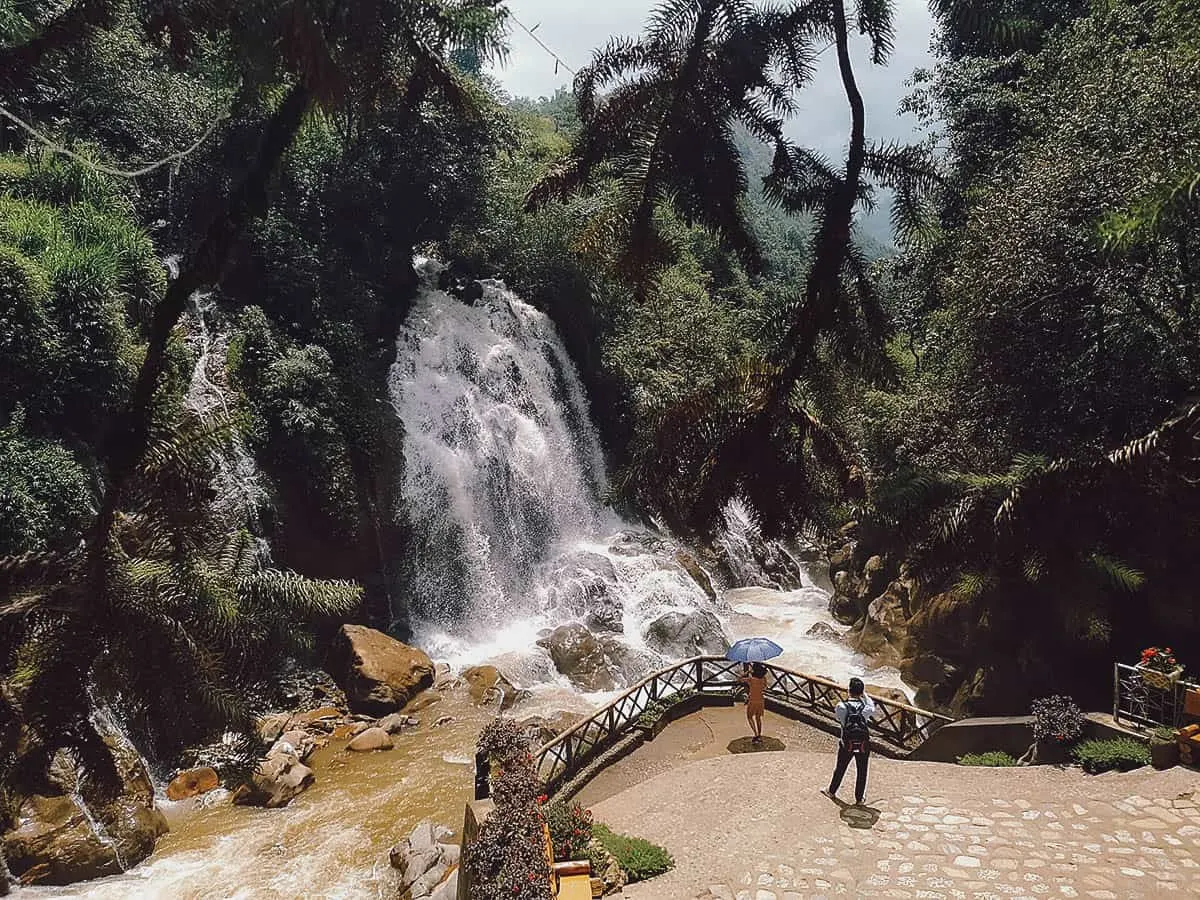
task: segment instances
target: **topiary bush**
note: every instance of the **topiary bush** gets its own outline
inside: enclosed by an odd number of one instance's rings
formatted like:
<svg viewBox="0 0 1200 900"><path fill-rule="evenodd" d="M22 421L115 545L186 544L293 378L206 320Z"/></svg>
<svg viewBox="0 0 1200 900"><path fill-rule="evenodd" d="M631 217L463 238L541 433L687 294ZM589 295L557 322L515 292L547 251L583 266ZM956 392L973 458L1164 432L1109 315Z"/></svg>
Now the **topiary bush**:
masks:
<svg viewBox="0 0 1200 900"><path fill-rule="evenodd" d="M1039 742L1049 741L1061 744L1069 744L1079 739L1082 734L1084 717L1082 711L1072 698L1060 695L1054 695L1034 701L1031 710L1034 719L1033 728L1035 740Z"/></svg>
<svg viewBox="0 0 1200 900"><path fill-rule="evenodd" d="M972 754L966 754L957 758L957 764L967 766L992 767L1014 767L1019 765L1019 761L1011 755L1003 751L989 751L984 753Z"/></svg>
<svg viewBox="0 0 1200 900"><path fill-rule="evenodd" d="M1084 741L1073 749L1072 755L1081 767L1087 772L1093 774L1114 770L1127 771L1149 765L1151 761L1150 749L1142 742L1129 738L1116 739Z"/></svg>
<svg viewBox="0 0 1200 900"><path fill-rule="evenodd" d="M616 834L603 824L594 824L593 833L598 841L615 857L627 875L630 883L647 880L665 873L674 867L674 859L667 850L643 839Z"/></svg>
<svg viewBox="0 0 1200 900"><path fill-rule="evenodd" d="M576 803L571 804L559 801L544 808L546 822L550 832L556 861L568 861L589 859L589 848L593 835L592 813Z"/></svg>
<svg viewBox="0 0 1200 900"><path fill-rule="evenodd" d="M480 827L476 840L469 846L465 863L474 878L471 900L550 900L551 872L546 850L541 808L542 788L532 761L527 734L510 719L496 719L483 729L477 745L477 752L486 755L498 764L492 782L493 811Z"/></svg>

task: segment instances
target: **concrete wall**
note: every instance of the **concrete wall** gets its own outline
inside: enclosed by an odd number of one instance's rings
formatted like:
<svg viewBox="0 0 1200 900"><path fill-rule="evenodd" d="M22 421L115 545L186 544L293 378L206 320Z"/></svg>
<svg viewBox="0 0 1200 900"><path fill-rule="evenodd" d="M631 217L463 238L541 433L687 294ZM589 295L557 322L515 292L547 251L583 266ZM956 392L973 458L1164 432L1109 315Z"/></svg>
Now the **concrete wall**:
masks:
<svg viewBox="0 0 1200 900"><path fill-rule="evenodd" d="M1015 716L1011 717L984 717L964 719L943 726L909 755L909 759L953 763L963 754L1002 751L1018 757L1024 754L1033 742L1033 716ZM1085 719L1082 739L1110 739L1137 735L1112 723L1111 719L1097 714L1091 714ZM1045 763L1065 760L1046 759Z"/></svg>

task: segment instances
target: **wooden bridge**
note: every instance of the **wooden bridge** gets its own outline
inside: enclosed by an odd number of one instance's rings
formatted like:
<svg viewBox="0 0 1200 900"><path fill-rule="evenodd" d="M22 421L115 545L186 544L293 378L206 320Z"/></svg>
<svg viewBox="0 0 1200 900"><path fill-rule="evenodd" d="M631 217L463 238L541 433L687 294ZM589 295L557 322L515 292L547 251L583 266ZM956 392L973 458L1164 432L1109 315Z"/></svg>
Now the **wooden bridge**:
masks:
<svg viewBox="0 0 1200 900"><path fill-rule="evenodd" d="M653 673L584 720L534 751L535 766L551 794L566 781L575 777L607 749L639 727L638 720L654 704L665 706L696 695L704 702L731 702L744 664L719 657L696 657ZM769 672L766 693L767 703L781 713L795 717L812 716L836 724L835 708L849 694L843 686L822 677L803 674L780 666L765 664ZM871 724L873 735L901 753L915 748L950 718L902 703L873 697L878 710Z"/></svg>

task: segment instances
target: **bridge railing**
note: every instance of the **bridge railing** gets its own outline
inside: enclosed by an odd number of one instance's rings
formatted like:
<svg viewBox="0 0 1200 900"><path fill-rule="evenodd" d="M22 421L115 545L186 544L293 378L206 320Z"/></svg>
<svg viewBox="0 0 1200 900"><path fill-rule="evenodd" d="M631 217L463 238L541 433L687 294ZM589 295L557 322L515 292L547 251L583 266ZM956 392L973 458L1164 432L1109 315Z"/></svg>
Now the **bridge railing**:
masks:
<svg viewBox="0 0 1200 900"><path fill-rule="evenodd" d="M578 773L602 751L635 727L640 716L654 703L666 701L687 691L714 698L731 696L737 688L744 664L719 657L695 657L649 675L593 714L533 752L537 770L551 792L562 782ZM836 705L849 695L844 687L830 680L794 671L778 665L765 664L769 671L766 697L786 707L835 721ZM950 718L905 704L881 698L874 698L877 710L872 726L874 734L899 749L913 749Z"/></svg>

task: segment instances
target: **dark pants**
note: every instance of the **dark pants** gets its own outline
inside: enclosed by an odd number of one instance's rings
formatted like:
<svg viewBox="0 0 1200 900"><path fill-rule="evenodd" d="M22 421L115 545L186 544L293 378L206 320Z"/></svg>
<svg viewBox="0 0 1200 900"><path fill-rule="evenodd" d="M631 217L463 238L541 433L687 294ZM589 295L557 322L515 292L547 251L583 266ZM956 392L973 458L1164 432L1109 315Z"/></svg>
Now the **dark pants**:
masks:
<svg viewBox="0 0 1200 900"><path fill-rule="evenodd" d="M829 788L830 794L836 794L849 765L851 758L855 758L856 770L855 799L857 803L862 803L864 799L867 780L870 751L869 744L863 744L860 750L853 750L843 743L839 743L836 768Z"/></svg>

